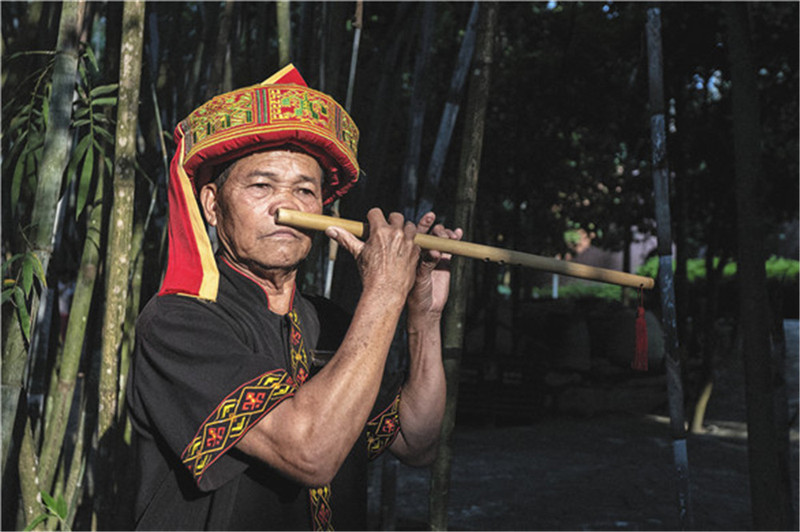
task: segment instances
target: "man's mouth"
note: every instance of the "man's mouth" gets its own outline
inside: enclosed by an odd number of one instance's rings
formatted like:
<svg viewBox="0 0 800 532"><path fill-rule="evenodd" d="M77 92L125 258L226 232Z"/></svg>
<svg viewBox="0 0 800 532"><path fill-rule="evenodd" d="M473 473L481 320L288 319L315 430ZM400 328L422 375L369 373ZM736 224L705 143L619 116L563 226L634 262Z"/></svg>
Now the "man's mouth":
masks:
<svg viewBox="0 0 800 532"><path fill-rule="evenodd" d="M266 238L283 239L299 239L301 234L288 228L276 230L264 236Z"/></svg>

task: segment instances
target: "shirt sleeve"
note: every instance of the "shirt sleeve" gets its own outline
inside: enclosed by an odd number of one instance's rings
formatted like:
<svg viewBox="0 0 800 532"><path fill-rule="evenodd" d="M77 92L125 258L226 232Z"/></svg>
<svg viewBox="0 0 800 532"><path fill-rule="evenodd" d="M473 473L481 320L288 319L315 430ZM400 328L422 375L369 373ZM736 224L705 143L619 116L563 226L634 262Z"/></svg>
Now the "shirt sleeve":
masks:
<svg viewBox="0 0 800 532"><path fill-rule="evenodd" d="M160 440L190 473L201 490L213 490L232 479L246 469L247 463L228 452L250 428L281 402L295 393L296 387L285 367L281 338L276 338L273 350L250 340L249 332L214 304L183 296L171 295L156 297L142 315L137 326L137 345L129 392L131 418L137 430L144 430Z"/></svg>

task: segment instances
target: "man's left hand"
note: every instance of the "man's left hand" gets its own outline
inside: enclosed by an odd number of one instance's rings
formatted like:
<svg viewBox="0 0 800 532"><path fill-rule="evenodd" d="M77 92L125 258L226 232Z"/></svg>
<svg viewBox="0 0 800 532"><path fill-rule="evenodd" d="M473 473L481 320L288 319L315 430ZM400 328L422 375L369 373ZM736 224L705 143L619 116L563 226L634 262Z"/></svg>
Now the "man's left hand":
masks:
<svg viewBox="0 0 800 532"><path fill-rule="evenodd" d="M408 298L408 304L409 318L431 316L440 317L448 298L450 277L450 254L435 250L423 250L422 256L417 268L415 284ZM429 232L436 236L458 240L462 238L463 232L460 228L455 230L446 229L442 224L433 225L437 217L432 211L422 217L417 225L417 234L425 234Z"/></svg>

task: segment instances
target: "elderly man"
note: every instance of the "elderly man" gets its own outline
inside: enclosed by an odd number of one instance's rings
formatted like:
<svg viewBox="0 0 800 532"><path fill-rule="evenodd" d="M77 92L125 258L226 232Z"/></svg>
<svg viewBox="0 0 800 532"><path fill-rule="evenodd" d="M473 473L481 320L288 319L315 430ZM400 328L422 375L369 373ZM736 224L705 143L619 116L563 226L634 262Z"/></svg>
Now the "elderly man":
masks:
<svg viewBox="0 0 800 532"><path fill-rule="evenodd" d="M360 175L355 152L359 132L343 109L328 96L308 88L291 65L262 84L222 95L201 106L176 128L177 152L172 163L170 181L169 263L161 288L139 316L136 349L127 396L134 437L138 485L135 514L139 529L364 529L366 525L366 462L386 449L410 465L426 465L434 458L445 401L445 382L441 359L440 318L448 293L447 257L434 252L423 254L412 240L418 231L459 239L462 234L434 224L435 216L429 212L416 226L395 212L386 218L378 208L368 212L369 237L365 243L340 228L325 231L356 258L363 289L351 321L345 325L327 301L302 296L296 289L297 268L309 253L312 239L307 233L275 223L276 209L287 208L314 213L349 189ZM396 326L406 304L410 370L403 380L384 377L384 366ZM220 248L213 254L199 211L216 230ZM316 348L336 351L321 369L312 364ZM320 337L333 338L333 346L319 346Z"/></svg>

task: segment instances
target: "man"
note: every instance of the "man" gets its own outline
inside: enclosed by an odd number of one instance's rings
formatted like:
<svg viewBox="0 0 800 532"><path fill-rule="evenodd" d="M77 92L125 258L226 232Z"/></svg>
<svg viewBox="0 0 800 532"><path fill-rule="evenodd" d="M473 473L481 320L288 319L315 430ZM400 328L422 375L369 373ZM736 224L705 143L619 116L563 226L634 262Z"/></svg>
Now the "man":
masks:
<svg viewBox="0 0 800 532"><path fill-rule="evenodd" d="M434 458L445 401L445 382L441 359L440 318L448 293L447 257L435 252L423 255L412 239L418 231L459 239L462 233L434 225L435 216L429 212L416 226L393 212L386 219L378 208L368 212L369 238L365 243L340 228L325 231L356 258L363 289L350 324L336 328L341 319L327 302L302 296L296 289L297 269L310 250L311 237L304 232L274 223L279 207L320 214L324 204L345 193L359 176L355 152L359 132L342 108L328 96L309 89L291 65L262 84L222 95L201 106L176 128L177 152L172 163L170 181L170 259L160 292L144 308L137 325L137 344L127 396L135 438L135 457L139 480L134 513L139 529L362 529L366 527L366 462L387 449L410 465L426 465ZM406 304L410 369L403 383L384 377L384 366L396 325ZM220 247L214 257L196 203L198 199L207 223L216 228ZM322 369L313 368L314 352L318 347L336 352ZM317 346L324 337L332 346Z"/></svg>

